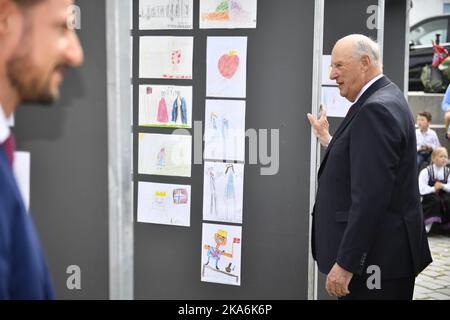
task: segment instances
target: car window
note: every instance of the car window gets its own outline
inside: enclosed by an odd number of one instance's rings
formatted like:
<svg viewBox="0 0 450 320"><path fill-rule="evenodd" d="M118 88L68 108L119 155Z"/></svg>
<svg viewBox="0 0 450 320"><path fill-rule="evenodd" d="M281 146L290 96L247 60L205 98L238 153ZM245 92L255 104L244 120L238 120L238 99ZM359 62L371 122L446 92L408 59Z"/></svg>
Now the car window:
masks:
<svg viewBox="0 0 450 320"><path fill-rule="evenodd" d="M446 18L441 18L443 19L438 19L426 22L412 29L410 34L410 38L414 45L431 45L431 41L436 39L436 34L439 33L440 35L441 42L446 42L447 36L447 32L448 22Z"/></svg>

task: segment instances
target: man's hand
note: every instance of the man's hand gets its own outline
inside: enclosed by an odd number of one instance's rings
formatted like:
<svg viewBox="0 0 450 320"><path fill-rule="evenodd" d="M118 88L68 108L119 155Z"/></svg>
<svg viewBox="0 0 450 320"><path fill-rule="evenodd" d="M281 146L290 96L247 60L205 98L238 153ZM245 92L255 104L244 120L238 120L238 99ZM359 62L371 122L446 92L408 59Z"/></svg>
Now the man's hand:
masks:
<svg viewBox="0 0 450 320"><path fill-rule="evenodd" d="M336 297L341 297L345 296L350 293L348 289L348 286L353 275L354 274L341 268L336 262L333 267L327 276L326 283L326 289L329 295Z"/></svg>
<svg viewBox="0 0 450 320"><path fill-rule="evenodd" d="M434 186L437 192L438 191L440 190L443 189L444 185L442 182L438 181L436 181Z"/></svg>
<svg viewBox="0 0 450 320"><path fill-rule="evenodd" d="M310 123L313 129L314 133L319 140L322 145L327 146L332 138L330 134L329 133L329 123L328 123L325 110L323 110L320 114L318 119L315 118L311 113L307 113L307 116Z"/></svg>

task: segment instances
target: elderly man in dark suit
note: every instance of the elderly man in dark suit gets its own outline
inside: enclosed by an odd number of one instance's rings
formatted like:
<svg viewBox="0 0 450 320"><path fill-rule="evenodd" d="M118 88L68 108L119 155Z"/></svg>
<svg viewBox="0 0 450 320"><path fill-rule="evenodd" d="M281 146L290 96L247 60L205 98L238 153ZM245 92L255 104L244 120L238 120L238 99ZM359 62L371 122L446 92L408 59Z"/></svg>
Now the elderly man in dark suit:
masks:
<svg viewBox="0 0 450 320"><path fill-rule="evenodd" d="M80 65L83 59L83 53L74 30L69 28L69 6L74 2L71 0L0 0L0 299L50 299L54 296L49 274L42 250L30 216L26 211L12 168L14 159L15 139L8 126L8 120L21 102L29 102L50 103L59 97L59 87L66 67Z"/></svg>
<svg viewBox="0 0 450 320"><path fill-rule="evenodd" d="M329 133L327 119L324 113L317 119L311 114L307 115L314 132L321 143L327 147L318 174L318 188L313 212L312 243L313 255L321 272L327 275L326 288L329 294L344 299L412 299L415 277L432 261L424 227L417 180L416 144L414 120L403 94L398 87L382 74L379 49L376 43L367 37L355 34L344 37L335 44L332 53L330 78L338 84L341 96L354 103L332 138ZM377 276L380 283L376 283Z"/></svg>

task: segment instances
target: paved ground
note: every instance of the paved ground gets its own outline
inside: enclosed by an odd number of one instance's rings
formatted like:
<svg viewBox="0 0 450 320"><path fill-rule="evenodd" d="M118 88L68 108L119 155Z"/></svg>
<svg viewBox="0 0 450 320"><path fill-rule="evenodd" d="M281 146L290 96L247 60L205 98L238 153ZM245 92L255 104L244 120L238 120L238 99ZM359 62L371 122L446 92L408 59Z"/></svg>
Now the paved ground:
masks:
<svg viewBox="0 0 450 320"><path fill-rule="evenodd" d="M428 237L433 259L433 263L420 274L416 280L414 295L414 300L450 300L450 234L446 235L438 234L433 234Z"/></svg>

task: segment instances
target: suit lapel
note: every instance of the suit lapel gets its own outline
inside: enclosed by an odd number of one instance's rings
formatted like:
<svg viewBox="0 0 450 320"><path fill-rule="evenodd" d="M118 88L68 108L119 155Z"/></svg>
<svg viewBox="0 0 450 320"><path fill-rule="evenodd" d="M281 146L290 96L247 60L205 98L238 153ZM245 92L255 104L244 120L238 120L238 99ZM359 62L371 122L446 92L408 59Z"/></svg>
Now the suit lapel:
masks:
<svg viewBox="0 0 450 320"><path fill-rule="evenodd" d="M383 76L372 84L362 95L355 104L352 105L350 111L341 123L333 136L332 140L327 148L320 167L318 173L319 178L324 168L328 158L329 153L332 147L337 140L345 129L355 117L363 106L366 100L375 92L379 89L389 84L390 80L384 76Z"/></svg>

